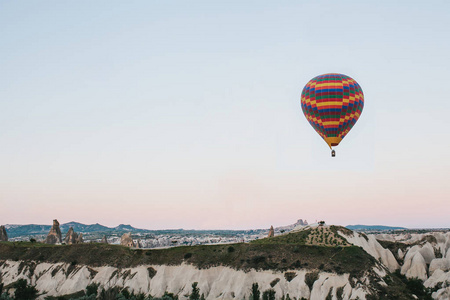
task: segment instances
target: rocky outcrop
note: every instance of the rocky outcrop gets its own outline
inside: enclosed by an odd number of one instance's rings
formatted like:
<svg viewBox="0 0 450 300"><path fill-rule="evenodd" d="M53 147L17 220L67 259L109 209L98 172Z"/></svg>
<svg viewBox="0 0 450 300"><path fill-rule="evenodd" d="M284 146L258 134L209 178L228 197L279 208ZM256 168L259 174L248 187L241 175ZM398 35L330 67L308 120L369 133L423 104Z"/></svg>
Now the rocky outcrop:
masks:
<svg viewBox="0 0 450 300"><path fill-rule="evenodd" d="M70 227L64 239L64 243L68 245L74 244L76 243L78 238L78 234L74 231L73 227Z"/></svg>
<svg viewBox="0 0 450 300"><path fill-rule="evenodd" d="M274 237L274 230L273 226L271 226L268 234L269 239L270 237Z"/></svg>
<svg viewBox="0 0 450 300"><path fill-rule="evenodd" d="M5 226L1 225L3 226L0 226L0 241L8 241L8 238Z"/></svg>
<svg viewBox="0 0 450 300"><path fill-rule="evenodd" d="M308 225L308 223L305 219L304 221L301 219L299 219L295 225L300 225L304 226Z"/></svg>
<svg viewBox="0 0 450 300"><path fill-rule="evenodd" d="M104 235L101 241L101 243L108 244L108 241L106 235Z"/></svg>
<svg viewBox="0 0 450 300"><path fill-rule="evenodd" d="M368 253L378 260L379 260L392 272L393 272L400 267L394 256L390 250L383 248L373 235L363 235L356 232L352 232L351 234L347 234L343 232L339 232L340 235L344 237L350 243L361 247Z"/></svg>
<svg viewBox="0 0 450 300"><path fill-rule="evenodd" d="M424 281L427 279L427 267L425 259L419 251L415 251L417 252L408 252L405 258L405 262L401 269L401 273L405 275L406 277L411 278L418 278Z"/></svg>
<svg viewBox="0 0 450 300"><path fill-rule="evenodd" d="M306 220L300 219L295 223L290 225L278 227L275 228L275 232L277 232L282 233L291 231L295 228L300 228L308 225L308 223Z"/></svg>
<svg viewBox="0 0 450 300"><path fill-rule="evenodd" d="M124 233L121 238L120 244L127 247L135 247L135 245L131 237L131 232L127 233Z"/></svg>
<svg viewBox="0 0 450 300"><path fill-rule="evenodd" d="M426 263L426 264L430 264L432 260L433 260L436 258L433 246L428 242L427 241L419 250L419 251L424 259Z"/></svg>
<svg viewBox="0 0 450 300"><path fill-rule="evenodd" d="M244 271L222 266L199 269L192 265L187 264L175 265L142 265L132 268L124 268L120 269L110 266L97 267L81 265L72 265L68 263L32 263L33 273L27 265L31 263L19 261L7 261L0 265L0 273L3 283L7 286L21 278L33 283L41 294L42 299L49 296L57 297L82 291L89 285L93 283L98 284L100 288L108 289L112 287L127 288L130 293L141 293L155 297L161 297L166 292L177 294L180 300L187 299L192 290L191 286L193 282L199 282L198 286L205 299L249 299L252 283L258 283L261 292L272 288L276 294L276 299L281 299L283 295L289 295L291 299L326 299L330 293L335 295L337 290L341 290L341 299L366 299L367 290L364 285L350 283L349 274L340 275L332 273L320 272L310 289L305 279L310 270L286 270L291 276L285 276L286 272L269 270L250 270ZM367 278L361 278L361 282L368 280Z"/></svg>
<svg viewBox="0 0 450 300"><path fill-rule="evenodd" d="M62 242L62 238L61 231L59 226L59 222L55 219L54 221L53 219L53 224L51 229L44 242L44 243L51 244L61 244Z"/></svg>
<svg viewBox="0 0 450 300"><path fill-rule="evenodd" d="M436 258L438 259L434 259L429 266L429 274L431 275L437 270L441 270L445 272L450 271L450 258Z"/></svg>
<svg viewBox="0 0 450 300"><path fill-rule="evenodd" d="M83 243L83 235L81 232L78 236L77 240L76 238L76 243L79 244Z"/></svg>
<svg viewBox="0 0 450 300"><path fill-rule="evenodd" d="M401 273L410 278L418 278L424 281L424 286L436 290L432 295L432 299L450 299L450 269L450 259L449 255L450 243L450 231L444 232L415 233L385 234L376 234L377 239L395 242L399 242L403 244L403 251L399 248L397 251L398 257L402 262Z"/></svg>

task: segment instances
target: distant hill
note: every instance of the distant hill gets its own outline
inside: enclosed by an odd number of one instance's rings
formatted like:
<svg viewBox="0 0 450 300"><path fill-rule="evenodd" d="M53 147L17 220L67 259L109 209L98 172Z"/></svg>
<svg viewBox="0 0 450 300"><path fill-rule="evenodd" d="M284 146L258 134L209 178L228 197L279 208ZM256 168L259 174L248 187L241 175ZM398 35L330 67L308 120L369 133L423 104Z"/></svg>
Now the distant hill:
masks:
<svg viewBox="0 0 450 300"><path fill-rule="evenodd" d="M46 234L50 231L51 225L39 225L35 224L21 225L16 225L7 224L5 227L9 238L18 237L16 236L33 235Z"/></svg>
<svg viewBox="0 0 450 300"><path fill-rule="evenodd" d="M347 225L346 228L357 231L380 231L399 230L407 230L407 228L403 227L396 227L380 225Z"/></svg>
<svg viewBox="0 0 450 300"><path fill-rule="evenodd" d="M135 228L130 225L121 224L115 227L108 227L97 223L88 225L76 222L69 222L60 225L61 232L65 234L72 226L75 232L90 233L99 232L118 233L127 231L128 232L145 232L149 230ZM8 236L11 238L23 236L46 235L51 230L51 225L39 225L35 224L21 225L14 225L9 224L5 225L7 232Z"/></svg>
<svg viewBox="0 0 450 300"><path fill-rule="evenodd" d="M76 222L71 222L60 225L60 228L62 232L68 231L70 227L73 227L74 231L77 232L93 232L106 231L110 231L114 228L110 228L97 223L88 225Z"/></svg>

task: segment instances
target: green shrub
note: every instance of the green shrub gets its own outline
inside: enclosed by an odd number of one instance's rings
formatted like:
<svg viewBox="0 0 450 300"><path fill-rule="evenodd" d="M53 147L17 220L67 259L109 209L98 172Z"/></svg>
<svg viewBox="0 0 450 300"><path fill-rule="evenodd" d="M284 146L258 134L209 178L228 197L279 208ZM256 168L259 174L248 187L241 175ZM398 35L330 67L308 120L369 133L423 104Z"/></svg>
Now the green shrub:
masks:
<svg viewBox="0 0 450 300"><path fill-rule="evenodd" d="M99 285L94 283L91 284L86 287L86 295L88 296L93 295L97 295L98 291L98 289Z"/></svg>
<svg viewBox="0 0 450 300"><path fill-rule="evenodd" d="M38 293L37 289L33 286L28 285L27 281L24 279L20 279L16 282L13 285L15 289L14 299L19 300L32 300L37 298L37 293Z"/></svg>
<svg viewBox="0 0 450 300"><path fill-rule="evenodd" d="M192 285L192 292L189 296L189 300L200 300L200 291L198 287L198 282L194 282Z"/></svg>
<svg viewBox="0 0 450 300"><path fill-rule="evenodd" d="M260 300L260 293L258 283L253 283L251 289L251 293L249 299L252 300Z"/></svg>
<svg viewBox="0 0 450 300"><path fill-rule="evenodd" d="M275 300L275 291L273 289L269 289L269 290L264 291L262 298L262 300Z"/></svg>
<svg viewBox="0 0 450 300"><path fill-rule="evenodd" d="M273 280L270 284L271 287L274 287L280 280L280 278L277 278Z"/></svg>
<svg viewBox="0 0 450 300"><path fill-rule="evenodd" d="M149 276L151 279L156 275L157 272L153 267L149 267L147 268Z"/></svg>
<svg viewBox="0 0 450 300"><path fill-rule="evenodd" d="M297 275L295 272L286 272L284 275L285 279L289 282L293 280Z"/></svg>
<svg viewBox="0 0 450 300"><path fill-rule="evenodd" d="M344 287L339 287L338 289L337 287L336 294L338 300L342 300L343 299L343 295Z"/></svg>
<svg viewBox="0 0 450 300"><path fill-rule="evenodd" d="M307 286L308 286L311 291L315 282L319 277L318 272L310 272L305 275L305 282Z"/></svg>

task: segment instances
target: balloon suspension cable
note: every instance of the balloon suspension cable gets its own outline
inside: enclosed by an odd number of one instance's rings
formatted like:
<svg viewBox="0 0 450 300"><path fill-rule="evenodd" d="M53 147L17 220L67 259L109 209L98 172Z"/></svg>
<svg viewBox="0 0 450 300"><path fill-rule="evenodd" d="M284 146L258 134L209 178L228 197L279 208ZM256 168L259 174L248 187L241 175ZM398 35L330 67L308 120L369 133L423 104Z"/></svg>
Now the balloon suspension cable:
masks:
<svg viewBox="0 0 450 300"><path fill-rule="evenodd" d="M331 154L332 157L335 157L336 153L335 150L332 149Z"/></svg>

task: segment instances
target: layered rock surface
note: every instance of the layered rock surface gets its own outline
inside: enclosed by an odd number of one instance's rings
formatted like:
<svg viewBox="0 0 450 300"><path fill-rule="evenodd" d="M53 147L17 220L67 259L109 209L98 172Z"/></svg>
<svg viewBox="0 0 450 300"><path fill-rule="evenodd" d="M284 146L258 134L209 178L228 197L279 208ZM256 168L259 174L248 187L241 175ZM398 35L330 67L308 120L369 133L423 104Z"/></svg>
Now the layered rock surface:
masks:
<svg viewBox="0 0 450 300"><path fill-rule="evenodd" d="M183 264L178 266L156 265L144 265L133 268L118 269L110 266L94 267L57 263L56 264L13 261L0 262L0 273L5 286L22 278L34 285L42 294L40 299L50 296L55 296L71 294L84 290L89 284L95 283L106 289L112 287L126 287L131 292L161 297L166 291L179 295L179 299L187 299L186 295L191 292L191 285L194 281L199 283L200 293L204 294L206 299L249 299L251 284L258 282L261 291L274 288L278 299L287 294L293 299L325 299L329 294L334 295L338 289L342 290L342 299L365 299L368 290L362 285L350 284L348 274L340 275L321 271L311 290L305 282L306 270L290 270L290 277L285 276L286 272L272 271L259 271L253 270L246 272L226 267L213 267L205 269L199 269L191 265Z"/></svg>

